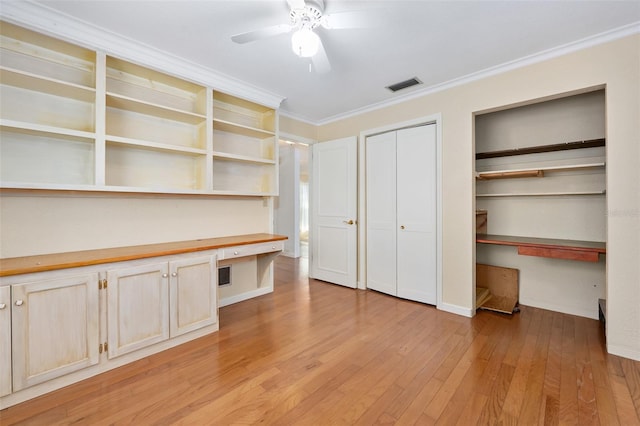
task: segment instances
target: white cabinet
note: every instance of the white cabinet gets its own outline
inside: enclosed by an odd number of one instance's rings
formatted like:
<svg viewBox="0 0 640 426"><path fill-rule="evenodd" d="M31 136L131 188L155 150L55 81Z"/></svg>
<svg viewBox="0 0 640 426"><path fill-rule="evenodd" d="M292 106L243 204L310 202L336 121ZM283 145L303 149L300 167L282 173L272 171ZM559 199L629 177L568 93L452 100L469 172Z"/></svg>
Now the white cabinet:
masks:
<svg viewBox="0 0 640 426"><path fill-rule="evenodd" d="M107 314L108 355L110 359L168 339L169 335L169 301L168 262L160 262L107 271Z"/></svg>
<svg viewBox="0 0 640 426"><path fill-rule="evenodd" d="M10 286L0 287L0 396L4 396L10 394L12 389L12 385L11 381L12 377L11 354L11 293Z"/></svg>
<svg viewBox="0 0 640 426"><path fill-rule="evenodd" d="M367 287L376 290L403 298L432 304L436 304L436 229L436 125L423 125L368 137L366 141L366 191Z"/></svg>
<svg viewBox="0 0 640 426"><path fill-rule="evenodd" d="M215 274L216 256L208 255L193 258L189 257L168 262L156 262L111 270L107 271L108 339L108 355L110 359L172 338L217 322L217 275Z"/></svg>
<svg viewBox="0 0 640 426"><path fill-rule="evenodd" d="M215 257L208 256L199 257L170 262L170 337L174 337L205 326L217 323L218 318L217 299L217 273Z"/></svg>
<svg viewBox="0 0 640 426"><path fill-rule="evenodd" d="M13 392L97 364L99 360L99 302L98 273L92 273L83 275L11 285L12 299L12 338Z"/></svg>

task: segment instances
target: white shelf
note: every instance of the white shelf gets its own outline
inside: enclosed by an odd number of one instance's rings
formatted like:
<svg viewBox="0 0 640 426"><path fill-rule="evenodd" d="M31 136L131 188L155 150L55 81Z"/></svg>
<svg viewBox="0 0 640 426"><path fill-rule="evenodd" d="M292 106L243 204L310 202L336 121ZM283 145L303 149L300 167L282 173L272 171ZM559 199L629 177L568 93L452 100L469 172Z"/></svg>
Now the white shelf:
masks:
<svg viewBox="0 0 640 426"><path fill-rule="evenodd" d="M45 77L32 73L20 71L1 66L0 69L0 81L4 85L13 86L32 91L88 102L95 102L95 89L92 87L83 86L60 80L53 79Z"/></svg>
<svg viewBox="0 0 640 426"><path fill-rule="evenodd" d="M226 161L234 161L250 163L263 164L275 165L276 163L274 160L255 157L246 156L238 155L228 153L213 151L213 158L217 160Z"/></svg>
<svg viewBox="0 0 640 426"><path fill-rule="evenodd" d="M275 136L274 132L252 127L246 126L223 120L215 119L213 121L214 125L214 129L221 131L226 132L237 134L253 138L257 138L261 139Z"/></svg>
<svg viewBox="0 0 640 426"><path fill-rule="evenodd" d="M5 129L20 133L31 134L40 134L44 136L54 136L56 137L63 136L71 138L85 139L89 139L93 140L95 137L95 133L76 130L45 125L36 124L6 119L0 119L0 126L3 130Z"/></svg>
<svg viewBox="0 0 640 426"><path fill-rule="evenodd" d="M535 197L558 196L576 196L599 195L605 195L607 191L604 190L600 191L578 191L556 192L534 193L506 193L484 194L476 194L476 197Z"/></svg>
<svg viewBox="0 0 640 426"><path fill-rule="evenodd" d="M533 173L537 173L537 177L543 177L546 172L557 172L583 170L596 169L604 169L606 165L605 161L596 163L570 165L554 166L538 167L515 169L495 170L479 172L476 173L476 178L483 180L507 178L532 177Z"/></svg>
<svg viewBox="0 0 640 426"><path fill-rule="evenodd" d="M117 144L145 149L163 151L174 152L189 155L206 155L207 151L203 149L185 147L177 146L161 143L116 136L106 135L106 140L107 144Z"/></svg>
<svg viewBox="0 0 640 426"><path fill-rule="evenodd" d="M167 107L162 105L155 104L112 93L107 93L107 107L130 111L169 120L178 121L190 124L197 124L206 120L206 116L190 112Z"/></svg>

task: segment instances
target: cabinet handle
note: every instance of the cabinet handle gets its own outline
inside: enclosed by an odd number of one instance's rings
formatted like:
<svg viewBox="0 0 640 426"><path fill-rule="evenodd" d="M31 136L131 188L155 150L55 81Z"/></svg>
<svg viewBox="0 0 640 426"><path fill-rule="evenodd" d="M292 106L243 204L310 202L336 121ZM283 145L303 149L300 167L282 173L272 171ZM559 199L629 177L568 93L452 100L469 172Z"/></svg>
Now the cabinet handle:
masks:
<svg viewBox="0 0 640 426"><path fill-rule="evenodd" d="M272 249L275 250L276 248L276 246L272 246Z"/></svg>
<svg viewBox="0 0 640 426"><path fill-rule="evenodd" d="M18 306L22 306L24 302L23 300L16 300L15 305Z"/></svg>
<svg viewBox="0 0 640 426"><path fill-rule="evenodd" d="M168 274L167 273L163 273L162 276L163 278L167 278L168 276Z"/></svg>
<svg viewBox="0 0 640 426"><path fill-rule="evenodd" d="M349 225L353 225L354 223L354 221L350 219L351 220L345 221L343 221L343 223Z"/></svg>
<svg viewBox="0 0 640 426"><path fill-rule="evenodd" d="M4 303L0 303L0 310L2 310L6 308L6 304Z"/></svg>
<svg viewBox="0 0 640 426"><path fill-rule="evenodd" d="M171 275L173 277L177 277L177 272L172 272Z"/></svg>
<svg viewBox="0 0 640 426"><path fill-rule="evenodd" d="M406 226L402 225L401 224L400 229L404 230L406 228L404 227Z"/></svg>
<svg viewBox="0 0 640 426"><path fill-rule="evenodd" d="M233 251L235 252L232 254L237 255L240 253L238 251Z"/></svg>

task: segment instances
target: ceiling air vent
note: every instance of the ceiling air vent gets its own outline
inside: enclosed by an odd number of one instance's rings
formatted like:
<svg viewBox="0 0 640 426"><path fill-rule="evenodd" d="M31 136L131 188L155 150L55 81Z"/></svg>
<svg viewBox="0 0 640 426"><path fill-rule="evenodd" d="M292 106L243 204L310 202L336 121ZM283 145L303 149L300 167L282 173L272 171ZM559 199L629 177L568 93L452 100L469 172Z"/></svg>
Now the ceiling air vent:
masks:
<svg viewBox="0 0 640 426"><path fill-rule="evenodd" d="M417 85L422 84L422 82L417 78L415 77L410 79L390 85L386 87L388 89L393 92L397 92L397 91L411 87Z"/></svg>

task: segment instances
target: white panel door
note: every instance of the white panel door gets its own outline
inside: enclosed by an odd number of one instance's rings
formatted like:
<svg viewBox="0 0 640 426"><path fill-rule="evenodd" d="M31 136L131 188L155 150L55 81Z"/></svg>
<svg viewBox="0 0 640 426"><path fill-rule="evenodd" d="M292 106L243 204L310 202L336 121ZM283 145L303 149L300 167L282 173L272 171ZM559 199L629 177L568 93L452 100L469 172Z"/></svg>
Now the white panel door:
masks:
<svg viewBox="0 0 640 426"><path fill-rule="evenodd" d="M97 364L99 360L99 304L98 273L14 285L12 287L12 318L13 392Z"/></svg>
<svg viewBox="0 0 640 426"><path fill-rule="evenodd" d="M437 288L436 279L436 229L436 126L434 124L399 130L397 134L397 223L398 229L397 246L397 288L399 297L431 304L437 304L436 295Z"/></svg>
<svg viewBox="0 0 640 426"><path fill-rule="evenodd" d="M313 172L311 213L312 219L310 277L354 288L357 286L357 138L351 137L342 139L314 144L312 150L313 154L312 165Z"/></svg>
<svg viewBox="0 0 640 426"><path fill-rule="evenodd" d="M170 337L174 337L202 327L217 323L217 272L215 256L204 256L202 257L190 258L170 262Z"/></svg>
<svg viewBox="0 0 640 426"><path fill-rule="evenodd" d="M393 295L397 295L396 281L397 277L396 256L396 131L382 134L368 137L366 141L366 200L367 222L366 234L367 260L366 268L367 272L367 288Z"/></svg>
<svg viewBox="0 0 640 426"><path fill-rule="evenodd" d="M165 340L169 339L169 307L168 262L155 263L107 271L108 285L107 289L108 301L108 355L110 359Z"/></svg>

